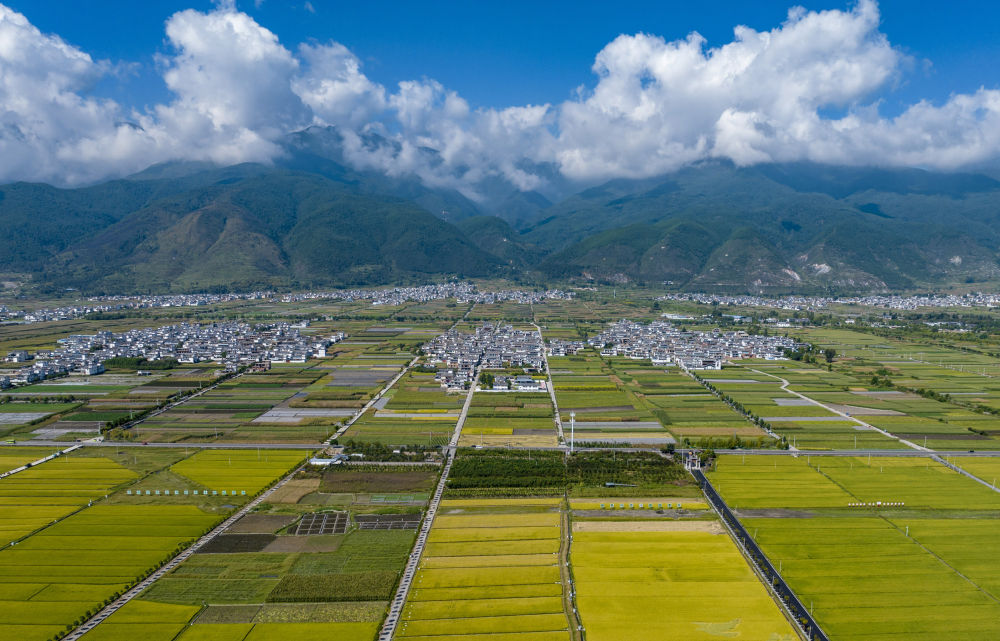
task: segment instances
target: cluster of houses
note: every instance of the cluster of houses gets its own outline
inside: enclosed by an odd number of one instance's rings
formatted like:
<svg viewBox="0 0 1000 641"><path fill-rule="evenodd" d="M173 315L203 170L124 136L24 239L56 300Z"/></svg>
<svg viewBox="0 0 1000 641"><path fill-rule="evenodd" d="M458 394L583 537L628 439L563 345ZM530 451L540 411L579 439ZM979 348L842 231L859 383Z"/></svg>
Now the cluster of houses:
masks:
<svg viewBox="0 0 1000 641"><path fill-rule="evenodd" d="M472 303L490 304L508 301L512 301L526 304L539 303L545 300L568 300L574 297L572 293L559 290L538 291L516 290L506 290L487 292L478 290L474 283L455 282L412 287L397 287L385 289L350 289L319 292L302 292L280 296L282 302L296 302L319 299L351 301L360 300L370 300L373 305L398 305L409 302L429 302L439 300L455 299L460 303Z"/></svg>
<svg viewBox="0 0 1000 641"><path fill-rule="evenodd" d="M656 365L675 364L688 369L720 369L725 361L750 358L775 360L784 358L784 350L796 348L797 344L793 339L780 336L752 335L742 331L724 332L718 329L708 332L683 330L668 322L659 321L646 324L623 320L612 324L603 332L588 339L588 345L601 350L603 356L619 356L637 359L649 359Z"/></svg>
<svg viewBox="0 0 1000 641"><path fill-rule="evenodd" d="M546 349L550 356L563 356L574 355L586 348L586 344L582 341L576 340L549 339Z"/></svg>
<svg viewBox="0 0 1000 641"><path fill-rule="evenodd" d="M546 391L547 387L546 382L542 380L536 380L531 375L522 374L524 375L510 376L498 375L494 377L491 387L492 391L508 391L529 392Z"/></svg>
<svg viewBox="0 0 1000 641"><path fill-rule="evenodd" d="M542 340L539 332L514 329L511 325L484 323L471 334L452 329L422 346L427 363L439 368L435 378L444 388L462 388L473 382L477 368L488 369L521 368L530 371L544 371L545 363Z"/></svg>
<svg viewBox="0 0 1000 641"><path fill-rule="evenodd" d="M231 370L262 363L303 363L311 357L325 357L329 346L347 337L342 331L326 337L300 335L299 330L286 323L253 326L236 322L221 322L204 325L184 324L131 330L125 333L99 332L93 335L73 335L59 340L59 347L54 350L39 351L33 354L21 350L8 353L5 362L31 364L14 371L8 377L8 384L33 382L67 374L94 375L105 372L103 362L115 358L143 358L150 361L173 359L183 363L214 362Z"/></svg>
<svg viewBox="0 0 1000 641"><path fill-rule="evenodd" d="M5 315L0 308L0 318L17 320L25 324L63 320L72 320L96 313L110 313L128 310L169 307L194 307L236 301L269 299L273 294L269 292L252 292L239 294L200 294L178 295L118 296L92 297L85 303L48 309L40 309L28 312L13 312L8 309Z"/></svg>
<svg viewBox="0 0 1000 641"><path fill-rule="evenodd" d="M975 292L961 295L927 295L919 296L875 295L844 297L800 296L766 297L750 295L726 295L702 293L680 293L668 294L658 297L658 301L670 301L693 302L709 305L713 304L752 307L765 307L793 311L814 311L824 309L832 305L851 305L901 310L915 310L921 308L950 308L959 307L966 308L983 307L987 308L1000 307L1000 294L991 294Z"/></svg>

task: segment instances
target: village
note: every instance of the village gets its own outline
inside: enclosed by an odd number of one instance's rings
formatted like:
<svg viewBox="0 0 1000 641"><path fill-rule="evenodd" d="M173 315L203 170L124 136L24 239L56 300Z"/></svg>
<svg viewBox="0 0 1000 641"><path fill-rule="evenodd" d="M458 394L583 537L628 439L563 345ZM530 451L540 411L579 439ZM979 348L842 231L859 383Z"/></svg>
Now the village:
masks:
<svg viewBox="0 0 1000 641"><path fill-rule="evenodd" d="M172 359L180 363L213 362L232 372L242 367L262 363L303 363L310 358L327 356L327 347L347 337L342 331L326 337L305 337L298 331L308 323L295 326L285 323L253 326L236 322L220 322L205 325L183 324L131 330L125 333L99 332L93 335L73 335L59 340L57 349L36 351L16 350L7 354L4 361L22 367L0 375L0 386L5 388L15 384L26 384L63 375L96 375L105 372L105 361L118 358L142 359L154 362Z"/></svg>
<svg viewBox="0 0 1000 641"><path fill-rule="evenodd" d="M587 344L601 351L602 356L621 356L636 359L650 359L654 365L666 365L673 364L688 369L720 369L726 360L754 358L772 360L785 358L785 350L796 349L797 343L792 339L780 336L753 335L743 331L726 332L716 329L708 332L683 330L668 322L658 321L646 324L623 320L612 324L604 331L588 339Z"/></svg>
<svg viewBox="0 0 1000 641"><path fill-rule="evenodd" d="M519 368L527 372L545 372L545 361L541 337L538 331L517 330L510 325L483 323L472 335L452 329L422 346L422 350L426 356L426 364L439 368L434 378L443 387L451 389L461 389L473 384L478 369L500 369ZM501 379L504 389L510 381L512 389L523 391L538 391L538 384L525 375L511 377L497 376L494 385Z"/></svg>

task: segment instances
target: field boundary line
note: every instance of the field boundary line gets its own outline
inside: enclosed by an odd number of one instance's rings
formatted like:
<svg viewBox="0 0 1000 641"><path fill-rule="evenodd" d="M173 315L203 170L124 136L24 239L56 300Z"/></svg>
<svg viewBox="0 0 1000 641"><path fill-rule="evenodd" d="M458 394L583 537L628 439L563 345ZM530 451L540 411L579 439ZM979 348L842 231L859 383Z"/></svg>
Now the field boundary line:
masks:
<svg viewBox="0 0 1000 641"><path fill-rule="evenodd" d="M570 518L568 497L564 497L564 501L560 504L561 522L561 530L559 558L560 572L563 582L563 592L562 596L564 611L568 620L570 634L572 641L585 641L585 633L576 604L575 584L570 563L570 557L572 542L572 526Z"/></svg>
<svg viewBox="0 0 1000 641"><path fill-rule="evenodd" d="M995 492L1000 492L1000 489L981 478L951 463L937 454L933 454L930 458L963 475L989 488Z"/></svg>
<svg viewBox="0 0 1000 641"><path fill-rule="evenodd" d="M438 508L447 483L448 477L454 458L454 450L449 450L446 455L447 459L437 486L425 513L415 542L402 575L395 594L390 603L389 609L378 636L378 641L389 641L393 639L401 617L413 579L418 568L434 517Z"/></svg>
<svg viewBox="0 0 1000 641"><path fill-rule="evenodd" d="M329 438L324 441L328 444L332 444L341 436L375 404L408 372L419 362L421 356L418 354L387 384L371 399L350 419L338 430ZM474 305L470 305L463 316L452 324L447 331L455 328L460 322L464 321L471 311Z"/></svg>
<svg viewBox="0 0 1000 641"><path fill-rule="evenodd" d="M233 373L220 375L213 383L164 406L154 410L142 417L124 424L120 428L123 432L129 430L143 423L149 419L156 417L201 395L214 389L223 383L241 377L246 371L245 367L243 370ZM103 441L103 432L100 437Z"/></svg>
<svg viewBox="0 0 1000 641"><path fill-rule="evenodd" d="M981 586L932 550L928 548L916 538L910 535L888 517L883 515L877 516L888 523L891 527L918 546L921 549L940 563L988 597L994 601L1000 603L1000 599L988 590Z"/></svg>
<svg viewBox="0 0 1000 641"><path fill-rule="evenodd" d="M408 594L420 562L432 524L444 492L455 456L456 447L474 395L479 371L477 367L473 374L473 381L449 445L445 449L446 460L438 484L425 512L417 537L394 596L391 602L377 641L389 641L394 638Z"/></svg>
<svg viewBox="0 0 1000 641"><path fill-rule="evenodd" d="M128 590L117 599L100 610L93 616L64 637L64 641L76 641L144 591L157 580L171 571L249 512L295 476L306 465L300 464L290 473L242 507L193 543Z"/></svg>
<svg viewBox="0 0 1000 641"><path fill-rule="evenodd" d="M708 381L702 379L697 375L693 373L682 363L678 363L678 367L682 372L696 383L700 385L728 407L732 411L740 416L749 424L763 431L768 436L777 441L781 441L781 436L772 430L756 423L745 413L740 411L733 405L723 397L723 393L719 390L709 386Z"/></svg>
<svg viewBox="0 0 1000 641"><path fill-rule="evenodd" d="M74 451L83 447L83 443L79 443L54 453L32 462L27 463L19 467L0 474L0 480L49 461Z"/></svg>

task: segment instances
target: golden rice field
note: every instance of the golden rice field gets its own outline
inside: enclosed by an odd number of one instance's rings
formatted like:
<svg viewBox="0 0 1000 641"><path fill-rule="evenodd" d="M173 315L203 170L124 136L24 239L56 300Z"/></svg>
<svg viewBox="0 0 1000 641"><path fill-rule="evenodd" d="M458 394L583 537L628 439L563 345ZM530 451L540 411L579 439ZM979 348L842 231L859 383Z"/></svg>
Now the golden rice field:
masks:
<svg viewBox="0 0 1000 641"><path fill-rule="evenodd" d="M277 480L305 458L306 454L300 450L284 450L265 449L261 450L202 450L172 466L171 471L184 476L210 490L246 491L247 495L255 494Z"/></svg>
<svg viewBox="0 0 1000 641"><path fill-rule="evenodd" d="M715 641L721 638L754 641L792 641L797 638L791 626L727 535L713 522L654 521L650 522L595 522L602 527L590 529L586 521L575 523L571 555L579 613L589 641L623 641L633 639L665 641ZM696 524L701 527L674 528L674 524Z"/></svg>
<svg viewBox="0 0 1000 641"><path fill-rule="evenodd" d="M569 639L568 620L563 607L562 579L558 559L562 534L561 517L556 499L477 500L443 500L441 511L435 520L397 632L398 637L416 641L565 641Z"/></svg>

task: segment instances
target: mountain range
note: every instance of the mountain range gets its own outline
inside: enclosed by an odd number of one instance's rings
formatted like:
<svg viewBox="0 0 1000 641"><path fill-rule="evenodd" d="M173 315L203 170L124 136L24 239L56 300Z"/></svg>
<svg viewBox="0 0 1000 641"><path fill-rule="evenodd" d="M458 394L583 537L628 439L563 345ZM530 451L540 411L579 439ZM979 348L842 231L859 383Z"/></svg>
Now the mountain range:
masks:
<svg viewBox="0 0 1000 641"><path fill-rule="evenodd" d="M173 163L155 166L130 177L71 190L24 182L0 186L0 272L29 275L39 289L76 288L89 293L237 290L259 287L296 288L426 281L436 277L501 277L529 282L639 283L686 290L745 292L855 292L934 288L1000 280L1000 181L984 173L940 173L921 170L830 166L801 163L738 167L726 162L703 162L663 176L579 186L560 178L551 167L530 167L548 178L546 190L525 193L496 177L465 188L428 187L415 176L391 177L376 170L351 169L337 130L313 128L288 137L284 156L271 165L249 164L221 167L205 163ZM398 153L387 140L374 137L364 143Z"/></svg>

